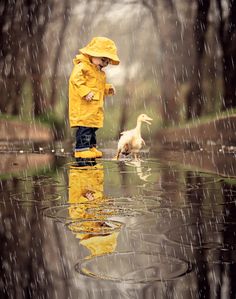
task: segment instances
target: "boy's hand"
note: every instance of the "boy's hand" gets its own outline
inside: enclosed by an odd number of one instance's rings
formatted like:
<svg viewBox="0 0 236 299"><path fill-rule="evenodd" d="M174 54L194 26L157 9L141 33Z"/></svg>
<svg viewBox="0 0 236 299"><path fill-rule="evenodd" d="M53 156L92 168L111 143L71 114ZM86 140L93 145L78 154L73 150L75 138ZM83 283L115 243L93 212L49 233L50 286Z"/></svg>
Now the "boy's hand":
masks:
<svg viewBox="0 0 236 299"><path fill-rule="evenodd" d="M108 94L111 95L115 95L116 94L116 90L115 90L114 86L111 86L108 91Z"/></svg>
<svg viewBox="0 0 236 299"><path fill-rule="evenodd" d="M93 92L89 92L85 97L85 98L87 101L91 101L93 99L94 95L94 93Z"/></svg>

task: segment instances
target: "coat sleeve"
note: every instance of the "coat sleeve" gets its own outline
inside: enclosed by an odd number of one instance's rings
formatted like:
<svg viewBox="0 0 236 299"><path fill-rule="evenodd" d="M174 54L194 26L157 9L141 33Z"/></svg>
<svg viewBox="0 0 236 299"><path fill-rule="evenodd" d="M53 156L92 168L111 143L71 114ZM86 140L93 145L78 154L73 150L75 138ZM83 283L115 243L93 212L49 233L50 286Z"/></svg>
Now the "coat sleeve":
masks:
<svg viewBox="0 0 236 299"><path fill-rule="evenodd" d="M110 84L106 83L105 86L105 91L104 93L107 97L107 95L110 95L109 90L112 86L112 84Z"/></svg>
<svg viewBox="0 0 236 299"><path fill-rule="evenodd" d="M86 69L83 69L83 65L82 63L75 67L75 68L73 76L71 79L71 83L76 86L79 94L82 98L88 94L91 90L90 88L86 86L86 79L85 77Z"/></svg>

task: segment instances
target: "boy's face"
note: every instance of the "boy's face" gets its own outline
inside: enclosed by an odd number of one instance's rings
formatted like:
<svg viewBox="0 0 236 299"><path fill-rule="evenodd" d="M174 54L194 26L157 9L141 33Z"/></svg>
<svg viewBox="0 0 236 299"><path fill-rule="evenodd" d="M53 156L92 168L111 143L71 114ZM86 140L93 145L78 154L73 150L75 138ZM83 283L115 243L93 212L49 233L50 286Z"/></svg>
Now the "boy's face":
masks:
<svg viewBox="0 0 236 299"><path fill-rule="evenodd" d="M91 62L92 60L92 63L101 69L105 67L109 64L110 60L109 58L103 57L92 57Z"/></svg>

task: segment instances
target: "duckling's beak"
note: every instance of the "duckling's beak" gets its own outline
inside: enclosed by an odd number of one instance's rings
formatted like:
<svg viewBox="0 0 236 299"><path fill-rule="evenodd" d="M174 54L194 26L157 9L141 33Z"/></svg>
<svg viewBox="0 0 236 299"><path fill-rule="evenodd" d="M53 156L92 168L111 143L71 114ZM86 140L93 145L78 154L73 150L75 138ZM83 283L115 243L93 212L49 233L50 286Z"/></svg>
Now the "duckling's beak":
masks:
<svg viewBox="0 0 236 299"><path fill-rule="evenodd" d="M145 117L147 118L144 120L147 124L151 125L151 122L153 119L149 117Z"/></svg>

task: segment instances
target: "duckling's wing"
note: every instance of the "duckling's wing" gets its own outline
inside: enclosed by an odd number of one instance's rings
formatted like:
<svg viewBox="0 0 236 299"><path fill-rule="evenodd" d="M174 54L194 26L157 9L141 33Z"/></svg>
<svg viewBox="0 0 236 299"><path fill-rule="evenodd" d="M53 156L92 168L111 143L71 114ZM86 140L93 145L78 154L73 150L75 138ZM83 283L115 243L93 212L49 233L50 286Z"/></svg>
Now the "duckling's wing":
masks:
<svg viewBox="0 0 236 299"><path fill-rule="evenodd" d="M134 135L135 134L135 130L133 129L129 130L127 130L120 133L122 135Z"/></svg>
<svg viewBox="0 0 236 299"><path fill-rule="evenodd" d="M127 147L127 145L130 147L129 145L132 143L133 135L131 131L132 130L128 131L123 132L123 133L119 140L118 144L118 148L121 149L125 147Z"/></svg>
<svg viewBox="0 0 236 299"><path fill-rule="evenodd" d="M127 133L131 130L128 130L121 132L120 135L128 134Z"/></svg>

